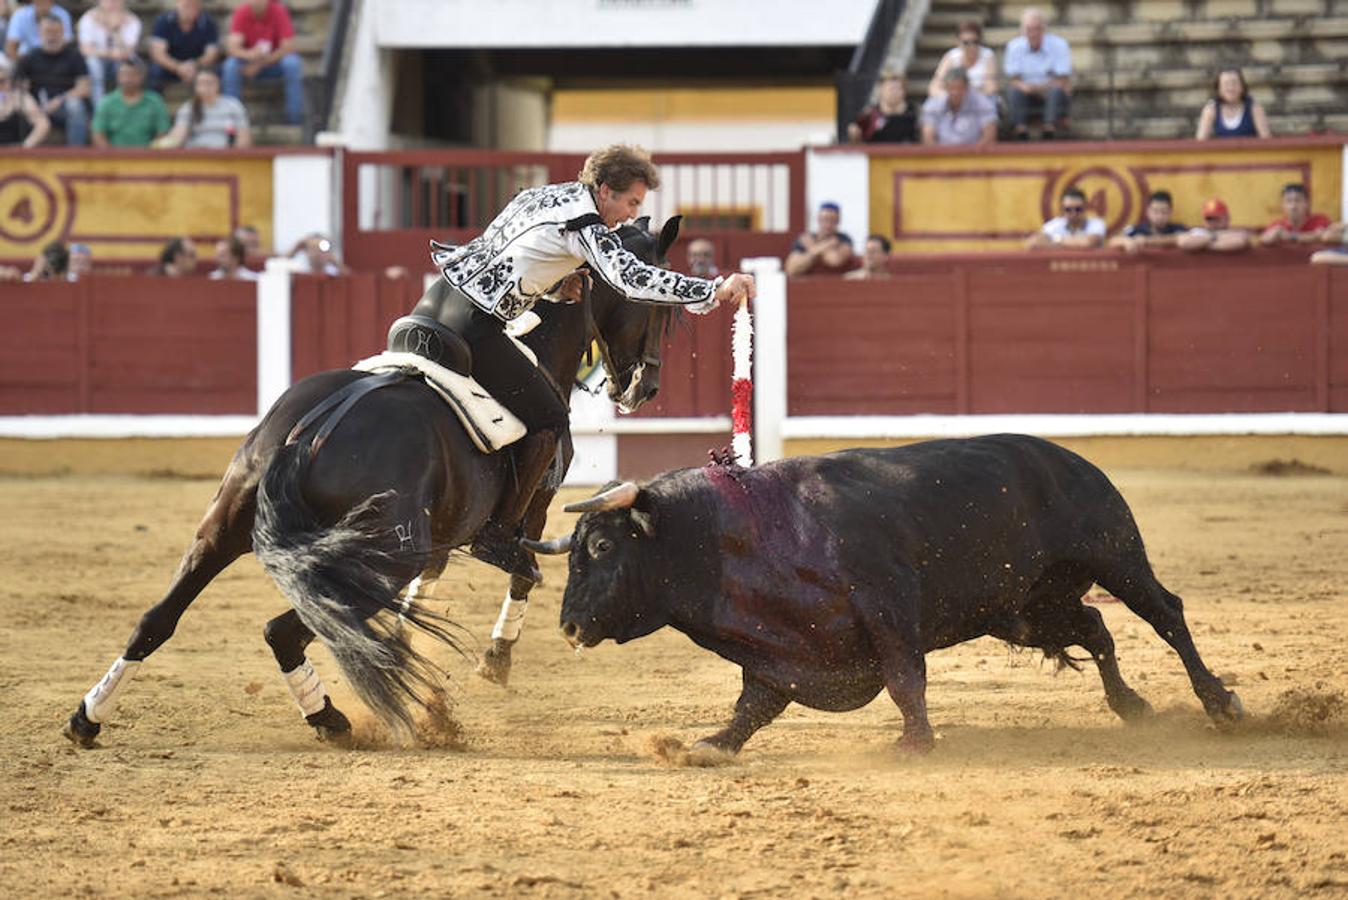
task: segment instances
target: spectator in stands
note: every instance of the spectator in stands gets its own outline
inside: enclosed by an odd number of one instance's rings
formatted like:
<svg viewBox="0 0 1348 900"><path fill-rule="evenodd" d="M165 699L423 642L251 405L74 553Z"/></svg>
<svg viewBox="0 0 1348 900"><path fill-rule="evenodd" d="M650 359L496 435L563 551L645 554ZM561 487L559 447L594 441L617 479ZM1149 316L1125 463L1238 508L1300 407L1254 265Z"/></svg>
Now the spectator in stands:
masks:
<svg viewBox="0 0 1348 900"><path fill-rule="evenodd" d="M20 60L14 74L15 81L28 84L30 91L52 124L65 129L67 145L77 146L87 144L89 137L89 104L91 85L86 64L77 47L67 41L60 17L50 14L40 21L40 43Z"/></svg>
<svg viewBox="0 0 1348 900"><path fill-rule="evenodd" d="M93 136L95 147L147 147L170 130L170 117L161 95L156 92L143 90L146 74L144 64L136 57L132 57L122 63L118 72L118 89L105 96L96 109L93 122Z"/></svg>
<svg viewBox="0 0 1348 900"><path fill-rule="evenodd" d="M150 70L150 86L160 92L166 83L180 81L190 83L198 71L215 66L222 54L215 22L202 11L202 0L177 0L175 10L160 14L154 24L149 45L149 52L152 62Z"/></svg>
<svg viewBox="0 0 1348 900"><path fill-rule="evenodd" d="M115 81L117 67L134 53L140 38L141 24L139 17L129 12L125 6L125 0L99 0L98 4L87 11L79 20L77 30L79 47L85 58L92 84L92 102L97 105L110 83Z"/></svg>
<svg viewBox="0 0 1348 900"><path fill-rule="evenodd" d="M838 274L851 267L853 256L853 242L847 234L839 231L841 215L839 204L825 201L820 207L817 216L817 232L800 234L786 259L784 267L788 276L796 276L808 274Z"/></svg>
<svg viewBox="0 0 1348 900"><path fill-rule="evenodd" d="M1232 137L1271 137L1271 131L1265 111L1250 95L1242 70L1233 67L1221 70L1214 81L1213 97L1206 102L1200 113L1196 136L1198 140Z"/></svg>
<svg viewBox="0 0 1348 900"><path fill-rule="evenodd" d="M843 275L843 279L858 280L888 279L892 276L889 267L891 256L891 243L885 236L873 233L867 239L860 267L847 272Z"/></svg>
<svg viewBox="0 0 1348 900"><path fill-rule="evenodd" d="M252 140L248 116L243 104L235 98L221 95L219 76L212 70L197 71L193 84L194 98L182 104L178 110L173 128L159 143L164 146L220 149L232 147L246 148L251 146Z"/></svg>
<svg viewBox="0 0 1348 900"><path fill-rule="evenodd" d="M961 67L953 67L944 75L945 91L942 95L929 97L922 107L922 143L928 145L986 145L996 141L997 113L995 102L982 94L970 91L967 73Z"/></svg>
<svg viewBox="0 0 1348 900"><path fill-rule="evenodd" d="M1218 252L1230 252L1243 250L1249 247L1251 242L1250 234L1242 229L1231 228L1229 209L1221 199L1213 198L1206 202L1202 209L1204 225L1192 228L1177 238L1176 245L1179 249L1192 252L1207 250Z"/></svg>
<svg viewBox="0 0 1348 900"><path fill-rule="evenodd" d="M9 22L14 10L14 5L13 0L0 0L0 57L6 57L4 45Z"/></svg>
<svg viewBox="0 0 1348 900"><path fill-rule="evenodd" d="M967 72L969 87L976 92L994 98L998 95L999 85L995 51L981 44L983 33L981 24L975 20L960 21L957 31L958 43L943 56L929 83L927 92L929 97L945 94L945 76L951 69L960 68Z"/></svg>
<svg viewBox="0 0 1348 900"><path fill-rule="evenodd" d="M234 12L226 45L229 58L225 61L223 73L224 91L229 96L241 98L244 79L284 79L286 119L292 125L301 124L303 115L302 61L294 51L294 29L289 13L279 0L244 0Z"/></svg>
<svg viewBox="0 0 1348 900"><path fill-rule="evenodd" d="M711 279L716 277L721 273L716 263L716 252L714 244L710 240L703 238L699 238L690 242L688 246L688 273L697 277Z"/></svg>
<svg viewBox="0 0 1348 900"><path fill-rule="evenodd" d="M259 279L259 273L247 268L245 262L247 251L242 242L233 236L217 242L215 256L218 267L207 276L213 280L229 280L233 279L255 281Z"/></svg>
<svg viewBox="0 0 1348 900"><path fill-rule="evenodd" d="M1045 222L1041 229L1027 240L1027 249L1084 249L1097 248L1103 245L1107 227L1102 219L1088 214L1085 194L1078 188L1069 188L1062 193L1060 203L1061 215Z"/></svg>
<svg viewBox="0 0 1348 900"><path fill-rule="evenodd" d="M1145 213L1145 219L1141 222L1127 227L1121 235L1116 236L1109 241L1109 246L1134 253L1146 248L1174 247L1180 234L1188 230L1185 226L1173 221L1173 197L1168 191L1158 190L1150 195Z"/></svg>
<svg viewBox="0 0 1348 900"><path fill-rule="evenodd" d="M183 277L193 275L196 267L197 251L194 243L189 237L181 237L170 240L161 250L158 264L150 270L150 274L168 277Z"/></svg>
<svg viewBox="0 0 1348 900"><path fill-rule="evenodd" d="M848 128L849 139L853 142L882 143L915 142L917 138L917 125L915 112L906 101L906 79L901 73L888 71L881 76L876 104L866 107Z"/></svg>
<svg viewBox="0 0 1348 900"><path fill-rule="evenodd" d="M45 245L35 259L30 271L25 275L23 280L27 282L58 280L66 279L69 262L69 253L64 243L59 240L54 240Z"/></svg>
<svg viewBox="0 0 1348 900"><path fill-rule="evenodd" d="M1326 242L1333 239L1334 228L1330 219L1323 214L1311 212L1308 191L1303 183L1290 183L1284 186L1281 196L1283 216L1273 221L1260 235L1260 242L1266 246L1282 243L1317 243Z"/></svg>
<svg viewBox="0 0 1348 900"><path fill-rule="evenodd" d="M50 122L35 98L29 92L17 89L13 75L13 68L4 56L0 54L0 146L10 146L20 144L27 149L40 145L46 137L50 128Z"/></svg>
<svg viewBox="0 0 1348 900"><path fill-rule="evenodd" d="M241 225L236 228L233 235L244 245L247 259L252 260L266 258L261 245L260 235L256 227L251 225Z"/></svg>
<svg viewBox="0 0 1348 900"><path fill-rule="evenodd" d="M17 61L35 49L42 43L41 34L41 21L48 16L55 16L63 28L62 43L70 42L74 36L71 17L68 12L53 0L34 0L29 4L18 8L8 22L5 43L5 53L12 61Z"/></svg>
<svg viewBox="0 0 1348 900"><path fill-rule="evenodd" d="M305 237L299 241L291 254L293 269L296 273L332 276L342 275L349 271L337 255L331 241L321 234L315 233Z"/></svg>
<svg viewBox="0 0 1348 900"><path fill-rule="evenodd" d="M1028 139L1028 124L1032 113L1042 113L1042 139L1051 140L1066 126L1070 110L1072 69L1070 47L1064 38L1047 32L1043 16L1039 10L1031 8L1022 13L1021 34L1008 43L1005 53L1005 73L1010 82L1008 90L1008 107L1014 140Z"/></svg>
<svg viewBox="0 0 1348 900"><path fill-rule="evenodd" d="M67 280L74 282L93 274L92 250L88 245L81 243L76 243L69 246Z"/></svg>

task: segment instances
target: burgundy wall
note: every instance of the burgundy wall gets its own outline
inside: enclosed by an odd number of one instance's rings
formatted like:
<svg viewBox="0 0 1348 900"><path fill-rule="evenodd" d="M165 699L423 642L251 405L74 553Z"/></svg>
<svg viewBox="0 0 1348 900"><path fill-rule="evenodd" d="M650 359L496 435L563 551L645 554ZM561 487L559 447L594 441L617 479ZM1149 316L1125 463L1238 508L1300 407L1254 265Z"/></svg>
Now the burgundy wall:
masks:
<svg viewBox="0 0 1348 900"><path fill-rule="evenodd" d="M892 281L857 282L812 278L792 280L789 291L789 414L1036 413L1348 411L1348 271L1305 264L1304 253L1295 258L1253 254L1237 262L1167 258L1164 262L1110 257L1055 259L1025 255L922 262L900 268Z"/></svg>
<svg viewBox="0 0 1348 900"><path fill-rule="evenodd" d="M92 279L73 284L62 282L0 286L0 311L6 326L0 330L0 414L61 413L146 413L251 414L256 410L256 286L250 283L129 277Z"/></svg>

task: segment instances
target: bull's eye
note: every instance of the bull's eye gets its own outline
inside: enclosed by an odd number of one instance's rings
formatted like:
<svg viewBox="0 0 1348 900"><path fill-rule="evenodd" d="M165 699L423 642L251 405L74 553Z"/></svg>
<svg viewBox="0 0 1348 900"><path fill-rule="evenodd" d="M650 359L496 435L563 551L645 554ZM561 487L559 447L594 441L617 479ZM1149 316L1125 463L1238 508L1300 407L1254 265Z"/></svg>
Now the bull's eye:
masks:
<svg viewBox="0 0 1348 900"><path fill-rule="evenodd" d="M595 558L600 557L612 550L612 540L602 536L594 536L588 543L588 548L591 556Z"/></svg>

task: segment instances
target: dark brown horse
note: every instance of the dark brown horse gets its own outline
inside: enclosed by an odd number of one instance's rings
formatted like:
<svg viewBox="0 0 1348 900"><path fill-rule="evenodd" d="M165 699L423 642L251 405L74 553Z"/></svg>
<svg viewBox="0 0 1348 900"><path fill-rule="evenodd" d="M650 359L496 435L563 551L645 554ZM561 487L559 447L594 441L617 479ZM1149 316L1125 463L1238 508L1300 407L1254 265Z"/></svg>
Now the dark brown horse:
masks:
<svg viewBox="0 0 1348 900"><path fill-rule="evenodd" d="M487 454L478 450L442 398L416 378L375 390L350 409L316 454L310 452L313 429L288 445L287 436L308 410L353 381L374 376L351 370L332 370L299 381L278 400L238 449L163 599L143 615L122 656L86 696L64 730L79 745L91 746L126 680L140 663L169 639L186 609L213 579L240 556L253 550L293 607L266 624L264 634L308 722L321 737L341 739L350 733L349 721L332 704L304 654L315 635L327 645L358 696L385 721L399 727L411 724L411 708L436 686L438 670L410 646L407 622L458 648L447 621L423 608L405 588L421 574L439 575L451 550L468 543L487 519L506 480L514 476L509 449ZM565 398L570 396L578 367L593 339L599 344L611 399L633 410L658 390L660 344L674 311L670 308L630 302L600 280L584 304L540 304L541 323L523 338ZM642 227L625 227L619 234L627 248L645 260L662 263L679 229L674 218L657 238ZM539 493L524 524L527 536L541 535L548 504L572 458L569 439L561 451L554 476ZM509 671L509 644L497 640L483 673L503 682ZM531 581L514 577L510 596L525 600Z"/></svg>

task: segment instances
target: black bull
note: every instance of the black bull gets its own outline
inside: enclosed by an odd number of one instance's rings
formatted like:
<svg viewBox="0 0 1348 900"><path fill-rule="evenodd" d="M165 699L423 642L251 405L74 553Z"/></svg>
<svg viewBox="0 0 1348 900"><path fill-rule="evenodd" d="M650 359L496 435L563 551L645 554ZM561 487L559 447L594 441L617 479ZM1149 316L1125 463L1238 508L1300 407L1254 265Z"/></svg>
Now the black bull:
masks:
<svg viewBox="0 0 1348 900"><path fill-rule="evenodd" d="M1092 582L1103 586L1147 622L1177 652L1208 715L1220 722L1241 717L1240 699L1203 665L1183 616L1181 600L1155 579L1129 507L1105 475L1088 461L1049 442L1023 435L1001 435L791 459L748 470L717 465L668 473L641 487L629 482L567 509L585 511L572 537L552 542L551 551L570 549L568 582L560 615L564 634L573 644L590 646L610 637L622 643L670 625L743 669L743 689L730 724L704 742L732 753L792 702L832 712L860 708L885 688L904 716L901 750L927 750L934 742L925 706L925 653L985 635L1039 649L1067 663L1066 647L1081 646L1096 660L1110 708L1125 720L1147 715L1151 708L1120 676L1112 639L1099 612L1081 601Z"/></svg>

